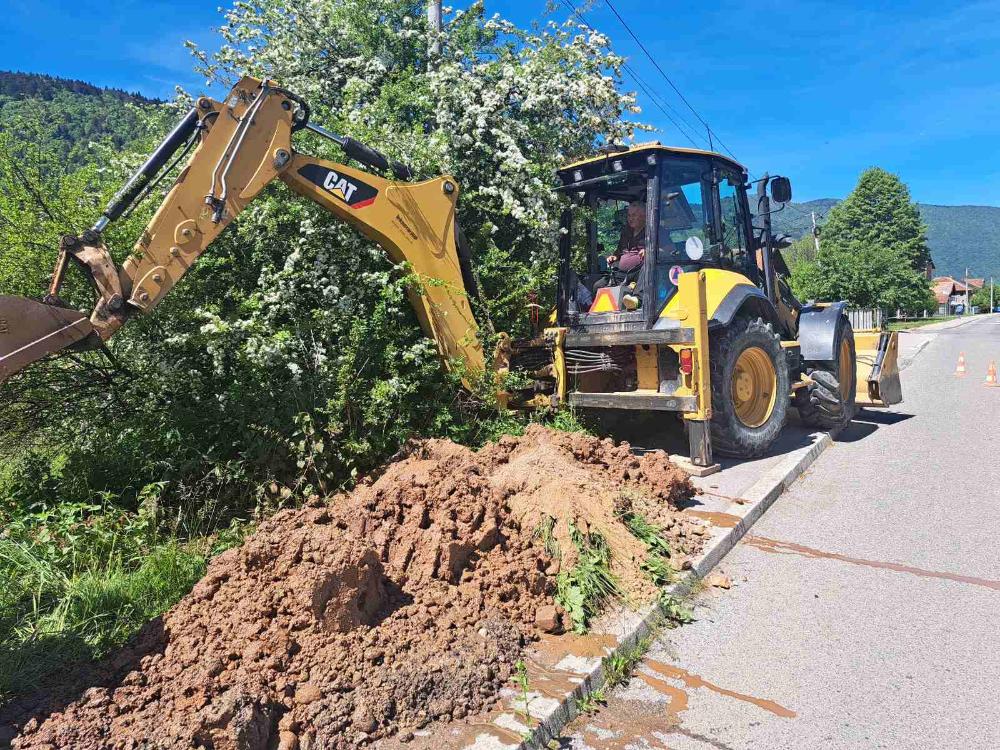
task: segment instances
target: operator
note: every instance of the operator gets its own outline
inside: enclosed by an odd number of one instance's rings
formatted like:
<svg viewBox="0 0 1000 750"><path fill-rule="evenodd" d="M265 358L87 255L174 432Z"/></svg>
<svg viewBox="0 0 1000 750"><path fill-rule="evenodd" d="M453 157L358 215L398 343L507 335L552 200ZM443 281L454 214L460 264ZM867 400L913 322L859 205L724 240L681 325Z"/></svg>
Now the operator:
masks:
<svg viewBox="0 0 1000 750"><path fill-rule="evenodd" d="M642 265L645 254L645 242L646 202L642 198L630 202L626 212L626 221L623 227L618 246L615 253L607 257L609 270L614 269L623 273L627 279L630 274Z"/></svg>
<svg viewBox="0 0 1000 750"><path fill-rule="evenodd" d="M608 266L607 274L599 279L593 286L595 294L598 289L614 285L623 285L635 282L634 289L642 289L642 272L645 255L646 234L645 230L646 218L646 202L642 198L631 201L626 210L626 221L622 229L617 250L606 258ZM636 309L639 304L639 297L630 293L623 296L623 303L628 310Z"/></svg>

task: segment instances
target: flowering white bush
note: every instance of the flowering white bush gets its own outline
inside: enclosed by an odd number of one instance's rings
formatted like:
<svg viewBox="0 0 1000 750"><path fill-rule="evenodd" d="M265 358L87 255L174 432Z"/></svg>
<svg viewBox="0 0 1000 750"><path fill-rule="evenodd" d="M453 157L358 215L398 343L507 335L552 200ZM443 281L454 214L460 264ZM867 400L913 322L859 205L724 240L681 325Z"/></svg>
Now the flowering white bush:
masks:
<svg viewBox="0 0 1000 750"><path fill-rule="evenodd" d="M111 343L135 375L115 392L117 421L109 422L100 407L83 414L68 428L86 467L105 465L107 478L128 474L136 487L163 480L178 494L235 501L284 483L289 488L327 490L374 465L412 434L445 434L470 441L489 437L500 422L469 419L455 376L445 376L406 299L406 270L392 267L380 249L314 205L276 184L244 212L153 314L129 325ZM498 17L487 17L479 2L464 12L447 12L440 57L428 59L424 2L397 0L262 0L236 3L224 15L222 48L212 56L192 47L205 78L229 86L244 74L273 78L309 101L315 122L358 139L413 167L419 179L449 173L460 182L459 220L469 238L486 303L477 313L500 330L523 331L527 324L526 294L538 290L541 299L553 299L557 226L564 199L552 191L555 169L606 141L624 141L633 135L634 96L620 89L621 60L598 33L569 22L526 31ZM309 132L296 133L297 149L335 160L345 158L336 145Z"/></svg>

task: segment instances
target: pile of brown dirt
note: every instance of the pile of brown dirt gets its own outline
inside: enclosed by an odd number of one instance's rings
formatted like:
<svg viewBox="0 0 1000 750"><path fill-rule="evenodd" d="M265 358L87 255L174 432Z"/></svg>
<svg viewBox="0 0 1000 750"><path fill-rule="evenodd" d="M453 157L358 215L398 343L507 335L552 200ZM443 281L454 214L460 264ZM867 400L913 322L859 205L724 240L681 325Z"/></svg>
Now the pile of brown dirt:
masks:
<svg viewBox="0 0 1000 750"><path fill-rule="evenodd" d="M14 748L176 748L185 747L298 750L356 747L439 720L461 719L491 707L533 630L537 611L551 604L557 567L534 532L547 515L555 520L554 533L566 565L573 563L568 523L604 534L615 556L614 570L629 593L649 593L635 562L646 550L614 517L624 501L666 529L674 550L690 555L701 541L690 525L679 523L671 504L693 492L687 478L660 453L637 457L610 442L532 426L523 438L506 438L477 452L434 439L414 445L379 478L329 502L275 514L242 546L216 558L194 590L166 614L144 628L133 644L99 666L99 676L81 696L79 685L28 712L0 717L20 729Z"/></svg>
<svg viewBox="0 0 1000 750"><path fill-rule="evenodd" d="M622 510L630 509L658 527L675 554L674 568L682 568L686 557L700 548L705 526L683 522L676 512L677 503L695 492L685 472L673 465L661 451L635 456L626 443L618 444L576 433L560 433L534 425L520 438L504 438L480 452L481 458L492 462L491 481L505 492L511 511L523 527L538 529L548 517L555 523L551 531L560 552L559 568L572 567L577 557L570 530L571 523L584 533L601 533L612 551L612 570L625 597L641 604L655 595L655 587L639 568L647 554L646 545L630 533L620 519Z"/></svg>

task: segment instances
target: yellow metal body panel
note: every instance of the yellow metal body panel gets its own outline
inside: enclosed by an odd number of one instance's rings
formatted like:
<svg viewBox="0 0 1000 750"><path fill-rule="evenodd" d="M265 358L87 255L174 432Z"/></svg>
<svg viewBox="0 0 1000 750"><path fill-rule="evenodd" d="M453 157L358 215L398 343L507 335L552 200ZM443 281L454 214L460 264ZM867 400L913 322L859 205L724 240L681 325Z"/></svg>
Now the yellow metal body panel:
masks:
<svg viewBox="0 0 1000 750"><path fill-rule="evenodd" d="M732 271L721 269L706 268L699 271L697 275L703 275L705 280L705 302L708 320L712 318L729 293L737 286L748 286L756 289L755 285L743 275ZM686 321L695 311L690 302L686 302L679 286L677 293L668 302L661 313L660 317ZM690 274L685 273L680 275L680 281Z"/></svg>
<svg viewBox="0 0 1000 750"><path fill-rule="evenodd" d="M290 154L292 111L282 109L283 96L272 94L261 103L238 149L231 149L230 144L245 115L260 91L261 81L245 76L234 88L224 103L215 102L202 110L207 126L190 161L181 172L120 270L119 277L123 294L131 308L145 313L154 308L224 229L278 172L274 154L279 148ZM218 183L216 167L220 160L230 159L228 182L232 187L227 194L222 221L212 222L212 207L206 205L205 197ZM99 306L90 319L102 339L107 339L127 320L127 315L107 315ZM212 110L219 113L216 118L206 117Z"/></svg>
<svg viewBox="0 0 1000 750"><path fill-rule="evenodd" d="M697 272L682 274L679 280L677 293L674 298L675 310L684 314L685 326L694 329L694 346L683 344L670 344L671 348L679 353L683 349L692 349L693 364L691 375L681 375L682 384L674 393L678 396L693 396L697 398L698 407L696 411L683 414L685 419L704 421L711 418L711 392L708 343L707 285L708 269Z"/></svg>
<svg viewBox="0 0 1000 750"><path fill-rule="evenodd" d="M459 191L455 178L444 176L418 183L395 182L343 165L296 153L280 177L294 191L313 200L381 246L394 263L408 263L419 281L419 286L410 290L409 297L424 332L435 341L446 366L454 359L464 362L469 371L480 372L484 370L484 358L476 324L462 277L455 239L455 207ZM378 192L371 201L350 205L337 187L342 181L350 192L352 186L365 186ZM315 175L336 175L317 185Z"/></svg>
<svg viewBox="0 0 1000 750"><path fill-rule="evenodd" d="M658 355L658 348L654 345L637 345L635 349L637 372L637 390L643 390L657 392L659 388Z"/></svg>
<svg viewBox="0 0 1000 750"><path fill-rule="evenodd" d="M568 377L565 358L565 341L567 328L551 328L544 331L545 338L554 344L553 355L553 365L556 384L555 392L560 406L565 405L568 385Z"/></svg>

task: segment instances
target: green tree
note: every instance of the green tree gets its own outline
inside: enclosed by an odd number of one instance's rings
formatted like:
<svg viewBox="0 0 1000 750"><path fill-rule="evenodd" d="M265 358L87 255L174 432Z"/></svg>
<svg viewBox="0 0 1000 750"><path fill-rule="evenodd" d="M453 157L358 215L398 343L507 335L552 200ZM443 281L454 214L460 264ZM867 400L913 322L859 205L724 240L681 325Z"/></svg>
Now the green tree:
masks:
<svg viewBox="0 0 1000 750"><path fill-rule="evenodd" d="M846 300L856 307L869 307L916 312L933 308L934 302L929 283L923 276L923 271L930 259L926 238L926 228L905 184L896 176L876 166L863 173L851 194L839 205L831 209L822 234L820 251L814 262L802 262L796 265L794 287L805 298Z"/></svg>
<svg viewBox="0 0 1000 750"><path fill-rule="evenodd" d="M991 296L991 290L989 280L982 288L975 291L970 298L970 305L979 307L981 311L986 311L990 310ZM1000 292L994 289L992 296L994 306L1000 303Z"/></svg>
<svg viewBox="0 0 1000 750"><path fill-rule="evenodd" d="M51 498L85 502L103 492L132 508L142 487L162 482L164 503L204 509L220 517L316 490L329 492L379 463L410 436L436 434L476 442L508 419L460 397L457 379L442 372L433 343L424 338L405 295L412 278L388 261L384 252L324 211L276 183L246 210L153 314L135 319L109 343L130 374L109 381L63 362L32 368L4 386L10 404L4 415L36 430L30 444L16 424L1 439L21 453L6 479L0 473L0 497L22 507ZM538 289L551 298L558 218L564 199L550 189L555 166L593 150L603 140L623 141L633 133L634 96L620 88L622 59L610 52L607 38L572 23L528 31L485 13L480 3L447 19L442 58L428 61L423 4L412 0L275 0L266 4L238 3L226 14L221 51L201 58L204 74L227 84L245 74L273 77L309 100L316 121L365 141L412 166L419 177L454 174L461 186L460 221L470 238L486 302L479 321L516 333L528 323L526 293ZM0 239L0 279L10 292L38 293L51 266L60 229L85 227L154 141L96 161L102 167L60 183L55 169L33 168L31 178L54 205L78 207L71 221L45 218L12 171L9 206L16 228ZM152 199L123 224L113 224L105 238L118 257L129 250L156 204ZM304 151L339 161L346 158L332 142L301 132L295 142ZM62 403L58 419L21 420L45 393ZM49 385L55 375L78 378L59 391Z"/></svg>

